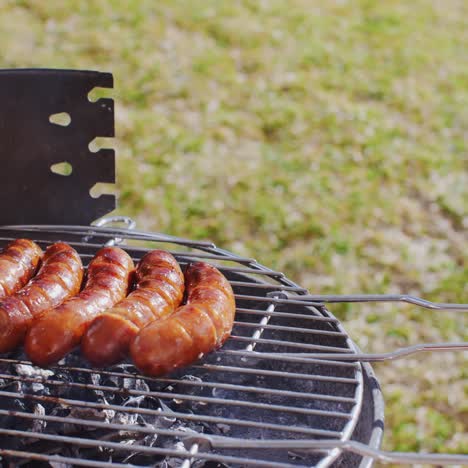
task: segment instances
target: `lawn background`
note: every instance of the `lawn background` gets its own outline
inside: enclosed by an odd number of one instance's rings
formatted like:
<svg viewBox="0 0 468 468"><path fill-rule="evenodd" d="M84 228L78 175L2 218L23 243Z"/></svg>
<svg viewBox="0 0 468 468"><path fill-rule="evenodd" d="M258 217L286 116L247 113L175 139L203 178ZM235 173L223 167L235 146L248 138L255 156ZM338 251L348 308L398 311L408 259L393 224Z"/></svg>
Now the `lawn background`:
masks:
<svg viewBox="0 0 468 468"><path fill-rule="evenodd" d="M279 269L314 293L412 293L436 301L468 302L468 152L468 2L455 0L425 1L330 1L296 0L282 1L70 0L0 1L0 67L53 67L95 69L114 73L117 129L119 212L134 216L141 228L194 238L214 240L218 245ZM386 399L385 449L468 452L468 370L466 353L448 353L440 355L422 355L375 367ZM425 341L468 341L466 314L434 313L405 305L332 307L364 351L378 352Z"/></svg>

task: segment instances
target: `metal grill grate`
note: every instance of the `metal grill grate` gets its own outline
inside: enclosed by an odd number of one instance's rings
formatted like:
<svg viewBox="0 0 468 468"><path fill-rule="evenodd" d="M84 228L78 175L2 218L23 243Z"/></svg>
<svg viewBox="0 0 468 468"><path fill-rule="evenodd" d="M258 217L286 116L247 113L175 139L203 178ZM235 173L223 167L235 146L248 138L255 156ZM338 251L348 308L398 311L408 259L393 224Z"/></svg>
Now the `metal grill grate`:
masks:
<svg viewBox="0 0 468 468"><path fill-rule="evenodd" d="M467 304L436 304L415 297L390 295L324 296L310 295L278 272L273 271L248 258L242 258L206 242L199 242L165 235L92 226L0 226L0 248L13 238L30 237L44 247L58 240L66 241L77 249L86 265L100 247L121 242L137 262L149 248L163 248L171 252L182 266L200 260L211 262L219 268L231 282L236 296L237 314L232 335L224 347L189 367L159 379L142 377L129 362L101 371L90 369L77 352L47 371L32 367L20 351L0 358L0 455L6 460L21 460L15 466L120 466L190 467L257 466L275 467L336 466L370 466L373 460L399 463L468 464L468 455L444 454L391 453L379 450L383 429L383 404L379 388L368 362L395 359L423 351L467 350L468 343L428 343L375 355L363 353L352 342L338 321L323 305L332 302L405 302L435 310L468 311ZM122 218L129 228L133 227L127 218Z"/></svg>
<svg viewBox="0 0 468 468"><path fill-rule="evenodd" d="M262 266L251 259L238 257L209 243L192 241L163 235L116 229L70 226L21 226L0 228L0 247L13 238L29 236L43 247L58 240L66 241L76 248L86 265L98 248L116 238L127 241L125 248L137 262L148 248L163 248L173 253L182 266L197 260L209 261L217 266L230 280L236 296L237 314L232 335L224 347L194 365L166 378L143 378L129 362L97 373L75 354L45 373L33 367L18 353L0 359L0 454L6 457L88 466L117 466L127 463L146 467L148 460L156 460L162 466L207 466L214 461L232 466L293 466L328 465L340 455L340 450L333 447L313 452L281 448L266 450L253 447L246 450L237 447L215 448L203 443L205 434L211 442L242 439L306 440L332 440L346 442L351 436L360 416L363 393L363 374L361 364L354 362L303 358L292 353L353 353L357 351L339 323L320 303L302 299L307 292L276 272Z"/></svg>

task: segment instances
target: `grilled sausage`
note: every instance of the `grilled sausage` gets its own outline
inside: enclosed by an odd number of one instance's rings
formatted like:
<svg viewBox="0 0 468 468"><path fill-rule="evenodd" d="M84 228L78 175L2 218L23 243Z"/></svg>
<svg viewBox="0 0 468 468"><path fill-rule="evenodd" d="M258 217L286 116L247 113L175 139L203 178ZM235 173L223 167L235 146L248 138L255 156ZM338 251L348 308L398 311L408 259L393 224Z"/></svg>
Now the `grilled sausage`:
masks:
<svg viewBox="0 0 468 468"><path fill-rule="evenodd" d="M58 307L38 318L31 327L25 339L25 351L33 363L44 366L57 362L61 359L78 345L87 327L96 316L124 298L128 292L131 276L134 266L131 257L124 251L117 247L104 247L98 251L96 255L91 261L88 267L86 284L80 294L66 301Z"/></svg>
<svg viewBox="0 0 468 468"><path fill-rule="evenodd" d="M22 289L13 295L3 298L0 302L0 353L10 351L20 344L33 319L45 311L57 306L69 297L73 296L79 292L83 277L83 269L80 257L76 251L67 244L60 242L48 247L44 255L42 264L37 275Z"/></svg>
<svg viewBox="0 0 468 468"><path fill-rule="evenodd" d="M151 323L142 329L132 343L130 349L134 363L145 375L158 376L166 373L176 368L188 365L203 355L221 346L229 336L232 329L235 312L235 301L232 289L226 278L214 267L208 264L200 262L188 267L185 275L187 292L187 304L179 308L175 313L164 319Z"/></svg>
<svg viewBox="0 0 468 468"><path fill-rule="evenodd" d="M146 254L141 260L135 272L136 288L129 296L112 308L94 319L83 338L81 344L82 354L95 366L108 366L116 363L127 356L129 346L141 328L153 321L167 316L176 310L183 298L184 290L184 276L175 258L167 252L159 250L154 250Z"/></svg>
<svg viewBox="0 0 468 468"><path fill-rule="evenodd" d="M9 296L16 292L27 284L28 282L36 272L43 254L41 248L33 241L26 239L17 239L8 244L4 249L0 255L0 297Z"/></svg>

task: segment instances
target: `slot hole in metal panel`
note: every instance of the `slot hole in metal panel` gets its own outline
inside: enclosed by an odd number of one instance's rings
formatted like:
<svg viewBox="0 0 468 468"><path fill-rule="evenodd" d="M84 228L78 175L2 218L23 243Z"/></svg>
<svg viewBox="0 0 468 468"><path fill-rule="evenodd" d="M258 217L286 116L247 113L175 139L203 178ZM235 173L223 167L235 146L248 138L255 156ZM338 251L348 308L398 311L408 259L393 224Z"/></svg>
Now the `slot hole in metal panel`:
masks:
<svg viewBox="0 0 468 468"><path fill-rule="evenodd" d="M103 195L107 195L111 194L116 195L117 191L114 184L108 183L104 183L100 182L98 183L97 183L91 188L89 192L91 197L96 199L101 197Z"/></svg>
<svg viewBox="0 0 468 468"><path fill-rule="evenodd" d="M87 96L89 101L94 103L98 101L102 98L112 98L112 94L113 90L109 88L107 88L97 87L99 86L95 87L90 91L89 92Z"/></svg>
<svg viewBox="0 0 468 468"><path fill-rule="evenodd" d="M49 116L49 122L55 125L66 127L70 125L71 121L71 115L66 112L63 112L59 113L53 114Z"/></svg>
<svg viewBox="0 0 468 468"><path fill-rule="evenodd" d="M88 148L90 152L95 153L96 153L102 149L112 149L113 145L113 138L105 137L96 137L89 143Z"/></svg>
<svg viewBox="0 0 468 468"><path fill-rule="evenodd" d="M62 162L51 165L50 168L51 172L58 175L65 176L69 176L72 174L73 170L73 166L68 162Z"/></svg>

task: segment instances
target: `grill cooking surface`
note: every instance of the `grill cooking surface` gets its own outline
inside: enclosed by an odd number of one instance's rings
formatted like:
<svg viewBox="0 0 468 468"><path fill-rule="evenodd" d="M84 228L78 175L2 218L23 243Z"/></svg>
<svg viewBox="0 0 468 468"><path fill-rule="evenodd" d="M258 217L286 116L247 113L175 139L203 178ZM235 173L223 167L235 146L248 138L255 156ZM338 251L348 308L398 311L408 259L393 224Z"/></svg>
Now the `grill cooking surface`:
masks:
<svg viewBox="0 0 468 468"><path fill-rule="evenodd" d="M39 466L65 466L70 465L97 466L122 465L170 467L263 466L292 466L329 465L341 452L337 449L314 451L267 448L224 448L231 439L320 440L348 441L359 418L363 397L363 379L361 363L301 358L300 353L355 353L353 345L336 319L320 304L293 299L307 293L280 274L268 269L249 259L241 258L207 243L186 240L163 235L94 227L25 226L0 229L0 248L13 238L29 237L44 247L58 240L66 241L76 248L86 265L99 248L117 238L127 240L124 248L137 262L148 248L163 248L173 253L183 268L190 262L201 260L215 264L230 281L236 294L237 312L232 336L221 350L210 354L193 365L162 378L144 378L129 362L99 371L89 367L77 352L48 370L32 367L21 351L0 357L0 455L19 464Z"/></svg>

